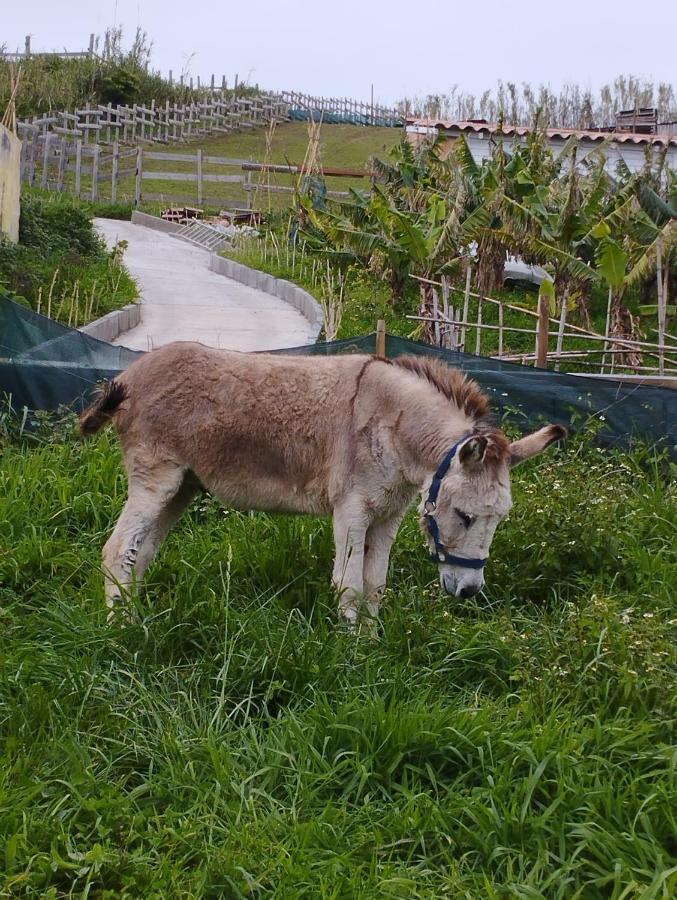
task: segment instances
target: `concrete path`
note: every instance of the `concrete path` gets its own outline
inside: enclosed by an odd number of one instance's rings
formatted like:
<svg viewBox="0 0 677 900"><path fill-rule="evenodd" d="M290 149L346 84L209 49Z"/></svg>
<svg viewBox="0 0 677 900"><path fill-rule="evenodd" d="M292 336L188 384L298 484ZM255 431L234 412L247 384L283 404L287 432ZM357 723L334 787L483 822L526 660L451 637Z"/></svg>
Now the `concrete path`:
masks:
<svg viewBox="0 0 677 900"><path fill-rule="evenodd" d="M210 346L245 351L278 349L306 344L313 340L311 325L303 315L282 300L209 270L209 252L163 233L130 222L96 218L95 225L111 248L118 239L129 242L123 261L139 286L142 300L140 324L119 337L114 343L136 350L148 350L176 340L198 341Z"/></svg>

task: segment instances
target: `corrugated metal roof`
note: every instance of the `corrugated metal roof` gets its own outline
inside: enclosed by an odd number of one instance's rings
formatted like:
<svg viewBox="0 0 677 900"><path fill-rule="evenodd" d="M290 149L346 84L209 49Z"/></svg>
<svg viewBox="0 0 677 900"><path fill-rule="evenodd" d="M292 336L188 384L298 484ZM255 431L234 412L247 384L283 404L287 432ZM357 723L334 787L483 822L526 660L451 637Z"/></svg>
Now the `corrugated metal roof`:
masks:
<svg viewBox="0 0 677 900"><path fill-rule="evenodd" d="M572 136L582 139L600 143L607 140L620 143L647 144L652 144L677 146L677 135L671 134L649 134L630 132L605 132L581 130L562 128L547 128L546 133L548 138L565 140ZM485 133L491 136L499 132L499 124L468 121L407 117L405 124L423 128L436 128L443 131L457 131L465 133ZM525 126L516 126L504 124L501 132L507 137L524 136L530 133L533 129Z"/></svg>

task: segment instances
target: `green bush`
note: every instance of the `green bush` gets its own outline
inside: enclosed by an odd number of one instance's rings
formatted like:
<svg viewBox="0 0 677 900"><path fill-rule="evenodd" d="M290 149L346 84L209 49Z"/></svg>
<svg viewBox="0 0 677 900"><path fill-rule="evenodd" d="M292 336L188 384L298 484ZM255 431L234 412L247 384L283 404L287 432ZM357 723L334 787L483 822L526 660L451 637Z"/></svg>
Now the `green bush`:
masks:
<svg viewBox="0 0 677 900"><path fill-rule="evenodd" d="M48 198L34 197L29 194L22 197L21 208L19 241L23 246L35 249L46 256L56 253L61 254L76 253L83 257L100 258L105 251L105 245L92 226L91 219L84 206L79 201L66 197L53 197Z"/></svg>
<svg viewBox="0 0 677 900"><path fill-rule="evenodd" d="M114 254L110 253L92 225L90 206L75 199L51 196L46 198L28 192L22 199L19 244L0 241L0 287L37 310L69 325L78 326L126 304L137 297L136 285ZM126 217L127 207L120 205L118 211L121 217Z"/></svg>

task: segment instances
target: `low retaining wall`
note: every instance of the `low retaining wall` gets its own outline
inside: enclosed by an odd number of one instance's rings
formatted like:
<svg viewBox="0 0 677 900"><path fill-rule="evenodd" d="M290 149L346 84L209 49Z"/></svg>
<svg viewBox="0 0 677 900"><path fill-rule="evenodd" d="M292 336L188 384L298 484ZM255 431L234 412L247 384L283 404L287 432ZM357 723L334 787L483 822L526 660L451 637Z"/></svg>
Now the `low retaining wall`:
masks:
<svg viewBox="0 0 677 900"><path fill-rule="evenodd" d="M146 227L162 232L171 234L177 232L181 226L177 223L164 220L159 217L135 210L131 214L131 222Z"/></svg>
<svg viewBox="0 0 677 900"><path fill-rule="evenodd" d="M79 329L83 333L102 341L111 342L125 332L139 324L141 319L141 308L140 303L132 303L119 310L115 310Z"/></svg>
<svg viewBox="0 0 677 900"><path fill-rule="evenodd" d="M251 287L270 294L283 300L303 314L308 320L312 327L312 338L308 343L313 343L317 340L324 323L324 314L321 306L308 292L289 281L281 279L226 258L214 254L210 255L210 269L218 273Z"/></svg>

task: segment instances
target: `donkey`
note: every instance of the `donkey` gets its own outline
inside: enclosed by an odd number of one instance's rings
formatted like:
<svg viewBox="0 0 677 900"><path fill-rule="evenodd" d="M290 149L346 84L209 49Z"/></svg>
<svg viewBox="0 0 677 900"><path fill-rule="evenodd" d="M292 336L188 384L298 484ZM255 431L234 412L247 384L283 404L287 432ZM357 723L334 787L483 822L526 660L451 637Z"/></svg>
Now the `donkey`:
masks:
<svg viewBox="0 0 677 900"><path fill-rule="evenodd" d="M376 617L387 576L390 550L405 513L420 493L420 521L444 591L466 599L484 586L484 569L495 530L511 507L509 469L567 435L564 427L551 424L512 443L489 420L489 402L476 383L440 361L409 356L386 360L360 355L313 357L237 353L179 341L143 355L111 383L79 419L83 435L92 435L112 420L120 437L128 479L128 499L103 552L106 600L111 609L121 603L135 580L140 579L166 536L200 489L211 491L224 505L245 509L333 516L335 551L333 581L339 593L339 615L353 626L365 604L369 617Z"/></svg>

